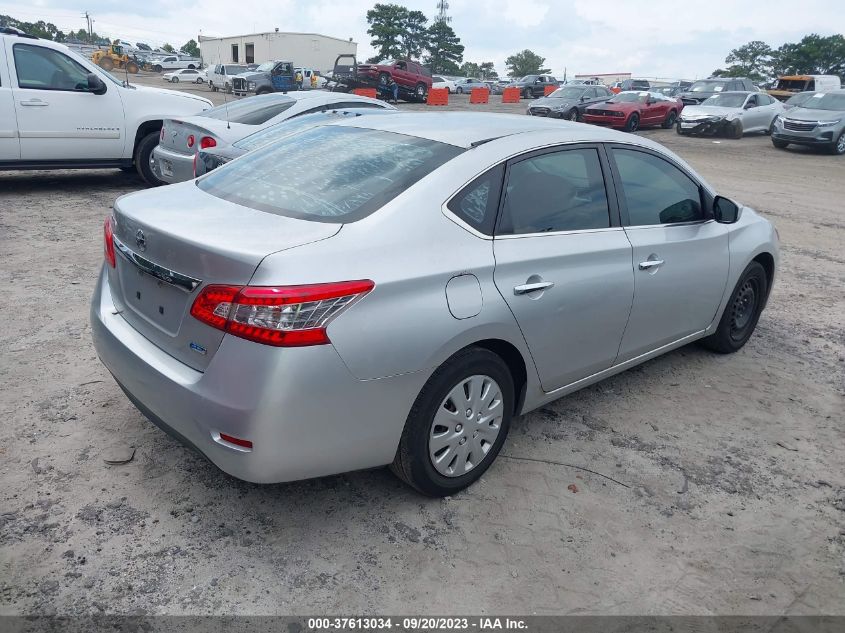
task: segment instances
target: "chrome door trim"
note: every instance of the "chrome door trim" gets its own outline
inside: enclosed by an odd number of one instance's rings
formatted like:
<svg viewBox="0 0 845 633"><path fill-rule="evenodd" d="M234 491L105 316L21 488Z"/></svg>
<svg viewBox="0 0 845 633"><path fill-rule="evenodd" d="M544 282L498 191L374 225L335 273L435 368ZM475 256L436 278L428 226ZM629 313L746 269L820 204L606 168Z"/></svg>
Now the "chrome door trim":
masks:
<svg viewBox="0 0 845 633"><path fill-rule="evenodd" d="M201 280L189 276L169 269L159 265L134 252L130 249L114 235L113 242L118 252L130 263L141 271L154 277L182 291L190 293L194 290L201 284Z"/></svg>
<svg viewBox="0 0 845 633"><path fill-rule="evenodd" d="M624 230L623 227L608 227L593 229L586 229L544 232L517 234L498 235L493 239L498 240L520 239L524 238L569 235L573 235L589 233L598 233Z"/></svg>

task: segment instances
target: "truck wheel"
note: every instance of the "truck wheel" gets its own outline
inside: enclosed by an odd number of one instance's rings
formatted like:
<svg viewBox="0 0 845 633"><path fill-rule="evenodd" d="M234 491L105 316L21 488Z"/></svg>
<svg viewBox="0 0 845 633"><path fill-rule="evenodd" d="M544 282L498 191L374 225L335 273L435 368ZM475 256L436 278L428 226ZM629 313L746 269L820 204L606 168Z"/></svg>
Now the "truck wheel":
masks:
<svg viewBox="0 0 845 633"><path fill-rule="evenodd" d="M154 148L159 144L160 134L160 129L146 135L139 141L135 149L134 158L135 165L139 174L146 183L151 186L159 186L165 183L158 178L155 174L150 163Z"/></svg>
<svg viewBox="0 0 845 633"><path fill-rule="evenodd" d="M531 93L530 89L526 88L523 92L523 93L522 97L525 99L529 99L533 97L532 93Z"/></svg>
<svg viewBox="0 0 845 633"><path fill-rule="evenodd" d="M162 71L162 66L159 64L157 64L153 66L153 71L157 73L161 73Z"/></svg>
<svg viewBox="0 0 845 633"><path fill-rule="evenodd" d="M415 95L418 101L426 101L426 86L422 83L418 83L415 90Z"/></svg>
<svg viewBox="0 0 845 633"><path fill-rule="evenodd" d="M188 69L196 69L196 66L193 64L189 64L188 67Z"/></svg>
<svg viewBox="0 0 845 633"><path fill-rule="evenodd" d="M257 90L255 94L257 95L261 95L268 94L272 92L272 90L268 88L261 88Z"/></svg>
<svg viewBox="0 0 845 633"><path fill-rule="evenodd" d="M101 68L107 71L111 71L114 67L114 61L109 57L104 57L100 60L99 64Z"/></svg>
<svg viewBox="0 0 845 633"><path fill-rule="evenodd" d="M390 75L387 73L381 73L378 80L380 85L385 86L389 83L388 82Z"/></svg>
<svg viewBox="0 0 845 633"><path fill-rule="evenodd" d="M127 72L131 74L136 74L139 72L139 68L137 64L135 62L131 61L127 63L126 68Z"/></svg>

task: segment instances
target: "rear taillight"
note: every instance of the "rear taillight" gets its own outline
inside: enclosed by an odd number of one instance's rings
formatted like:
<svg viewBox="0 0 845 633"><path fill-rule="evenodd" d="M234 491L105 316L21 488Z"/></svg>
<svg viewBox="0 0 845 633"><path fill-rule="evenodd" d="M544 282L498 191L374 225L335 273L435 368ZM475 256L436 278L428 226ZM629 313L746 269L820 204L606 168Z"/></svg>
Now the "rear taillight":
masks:
<svg viewBox="0 0 845 633"><path fill-rule="evenodd" d="M200 141L200 149L204 149L214 147L217 145L215 138L208 136L203 136Z"/></svg>
<svg viewBox="0 0 845 633"><path fill-rule="evenodd" d="M111 215L105 219L104 226L104 257L106 262L113 268L115 268L116 264L114 245L112 221Z"/></svg>
<svg viewBox="0 0 845 633"><path fill-rule="evenodd" d="M375 283L369 279L322 284L277 287L208 285L203 289L191 307L191 315L202 322L236 336L264 344L283 347L307 346L330 343L326 330L331 321L374 288Z"/></svg>
<svg viewBox="0 0 845 633"><path fill-rule="evenodd" d="M193 158L193 167L192 165L193 173L193 177L196 178L197 174L196 165L197 167L197 159L198 153L194 153Z"/></svg>
<svg viewBox="0 0 845 633"><path fill-rule="evenodd" d="M188 148L192 148L195 142L195 138L192 134L187 137L187 146Z"/></svg>

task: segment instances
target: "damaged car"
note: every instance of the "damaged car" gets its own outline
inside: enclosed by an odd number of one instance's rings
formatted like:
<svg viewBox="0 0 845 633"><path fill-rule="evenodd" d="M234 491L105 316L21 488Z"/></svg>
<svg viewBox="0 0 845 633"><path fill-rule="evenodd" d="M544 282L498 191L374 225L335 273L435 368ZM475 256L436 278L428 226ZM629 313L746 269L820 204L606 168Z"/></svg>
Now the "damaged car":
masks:
<svg viewBox="0 0 845 633"><path fill-rule="evenodd" d="M753 132L771 133L775 118L784 111L784 104L765 93L742 91L734 91L716 94L708 98L701 105L685 107L677 123L676 130L679 135L695 134L702 135L719 135L739 139L744 133Z"/></svg>
<svg viewBox="0 0 845 633"><path fill-rule="evenodd" d="M578 84L572 84L560 88L550 94L535 101L528 107L527 114L534 116L542 116L552 118L563 118L572 121L579 121L588 106L611 98L613 95L608 88L601 86Z"/></svg>

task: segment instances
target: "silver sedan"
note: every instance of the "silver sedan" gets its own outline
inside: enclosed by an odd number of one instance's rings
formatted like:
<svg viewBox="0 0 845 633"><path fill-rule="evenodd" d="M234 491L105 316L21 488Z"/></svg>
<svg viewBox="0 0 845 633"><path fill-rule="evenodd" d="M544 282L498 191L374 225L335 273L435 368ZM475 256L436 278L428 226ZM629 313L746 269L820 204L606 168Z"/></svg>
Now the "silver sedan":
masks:
<svg viewBox="0 0 845 633"><path fill-rule="evenodd" d="M104 223L105 261L91 304L92 335L98 354L128 396L151 421L196 448L227 473L254 482L287 481L386 465L421 493L446 496L468 486L490 467L505 441L513 417L695 340L722 354L739 350L752 335L773 283L779 259L775 228L752 209L718 195L689 165L654 141L597 127L522 116L454 112L356 118L310 129L240 157L196 181L120 197Z"/></svg>
<svg viewBox="0 0 845 633"><path fill-rule="evenodd" d="M194 175L194 163L198 150L231 144L258 131L305 114L332 109L355 107L359 108L396 109L380 100L350 94L313 90L261 95L233 101L190 117L175 119L165 119L161 131L159 145L153 150L150 160L151 171L161 183L174 183L192 179Z"/></svg>

